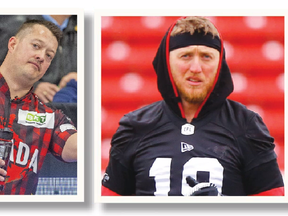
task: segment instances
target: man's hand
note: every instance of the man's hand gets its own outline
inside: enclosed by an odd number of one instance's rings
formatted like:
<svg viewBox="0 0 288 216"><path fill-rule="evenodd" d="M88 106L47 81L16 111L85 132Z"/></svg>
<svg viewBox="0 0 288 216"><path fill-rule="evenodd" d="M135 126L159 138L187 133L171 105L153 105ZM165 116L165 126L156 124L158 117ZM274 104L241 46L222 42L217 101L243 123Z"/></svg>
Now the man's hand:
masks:
<svg viewBox="0 0 288 216"><path fill-rule="evenodd" d="M45 103L47 103L53 101L53 99L54 95L61 89L56 85L48 82L40 82L35 90L35 94Z"/></svg>
<svg viewBox="0 0 288 216"><path fill-rule="evenodd" d="M59 88L61 89L64 88L71 79L75 79L77 82L77 72L71 72L67 74L68 75L63 76L59 84Z"/></svg>
<svg viewBox="0 0 288 216"><path fill-rule="evenodd" d="M0 181L4 181L5 179L5 175L6 177L7 173L4 169L0 168ZM0 167L3 167L5 164L4 160L0 159Z"/></svg>
<svg viewBox="0 0 288 216"><path fill-rule="evenodd" d="M194 179L190 176L189 175L186 179L187 184L191 187L191 189L187 195L188 196L219 196L219 194L216 185L212 183L205 182L199 183Z"/></svg>

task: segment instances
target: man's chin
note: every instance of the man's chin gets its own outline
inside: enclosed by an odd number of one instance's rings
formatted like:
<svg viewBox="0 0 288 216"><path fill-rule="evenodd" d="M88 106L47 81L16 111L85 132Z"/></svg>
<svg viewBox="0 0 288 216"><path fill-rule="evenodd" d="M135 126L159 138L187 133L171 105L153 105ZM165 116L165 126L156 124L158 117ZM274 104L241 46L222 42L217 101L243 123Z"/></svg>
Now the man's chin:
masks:
<svg viewBox="0 0 288 216"><path fill-rule="evenodd" d="M201 104L205 99L207 95L207 93L202 93L202 92L197 94L194 92L193 94L189 93L191 94L184 93L186 94L180 94L181 98L187 102L193 104Z"/></svg>
<svg viewBox="0 0 288 216"><path fill-rule="evenodd" d="M30 83L34 83L38 81L40 78L41 80L42 75L40 76L39 74L35 74L35 72L33 73L26 73L26 75L21 77L26 80L26 81Z"/></svg>
<svg viewBox="0 0 288 216"><path fill-rule="evenodd" d="M198 104L200 104L204 101L205 97L204 99L202 98L186 98L188 97L184 98L185 101L191 104L196 104L194 105Z"/></svg>

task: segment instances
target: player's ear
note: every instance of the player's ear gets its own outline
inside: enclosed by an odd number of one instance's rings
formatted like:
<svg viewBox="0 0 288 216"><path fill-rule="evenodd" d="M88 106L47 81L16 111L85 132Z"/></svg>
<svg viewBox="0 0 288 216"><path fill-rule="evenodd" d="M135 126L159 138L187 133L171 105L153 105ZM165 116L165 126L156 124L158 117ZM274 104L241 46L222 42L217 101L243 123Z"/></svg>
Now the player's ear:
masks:
<svg viewBox="0 0 288 216"><path fill-rule="evenodd" d="M8 50L9 52L13 52L14 51L16 44L17 46L18 39L14 36L10 38L8 42Z"/></svg>

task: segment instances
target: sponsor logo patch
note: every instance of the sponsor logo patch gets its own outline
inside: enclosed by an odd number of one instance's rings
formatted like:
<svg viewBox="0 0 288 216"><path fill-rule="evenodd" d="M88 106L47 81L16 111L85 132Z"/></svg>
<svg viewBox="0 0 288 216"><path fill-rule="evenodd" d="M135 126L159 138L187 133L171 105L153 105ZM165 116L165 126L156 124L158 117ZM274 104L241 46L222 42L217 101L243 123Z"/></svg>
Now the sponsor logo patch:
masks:
<svg viewBox="0 0 288 216"><path fill-rule="evenodd" d="M20 109L18 112L18 124L21 124L27 126L31 126L39 128L46 128L53 129L54 127L54 113L38 113L34 111L22 110Z"/></svg>

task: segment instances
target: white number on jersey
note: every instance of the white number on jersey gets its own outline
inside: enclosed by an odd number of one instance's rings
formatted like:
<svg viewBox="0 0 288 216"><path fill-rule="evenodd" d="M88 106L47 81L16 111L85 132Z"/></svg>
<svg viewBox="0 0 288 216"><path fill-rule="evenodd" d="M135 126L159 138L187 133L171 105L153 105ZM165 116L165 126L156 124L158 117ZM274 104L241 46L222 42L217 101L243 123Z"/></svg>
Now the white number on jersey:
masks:
<svg viewBox="0 0 288 216"><path fill-rule="evenodd" d="M222 192L223 172L223 167L216 158L204 158L196 157L190 159L184 164L182 174L182 186L181 191L182 195L188 193L190 186L186 182L186 176L190 176L196 179L197 171L209 172L210 176L209 182L214 183L216 186L220 194ZM156 158L150 169L149 176L154 177L156 190L154 193L155 196L167 196L170 190L170 178L171 166L172 158Z"/></svg>

